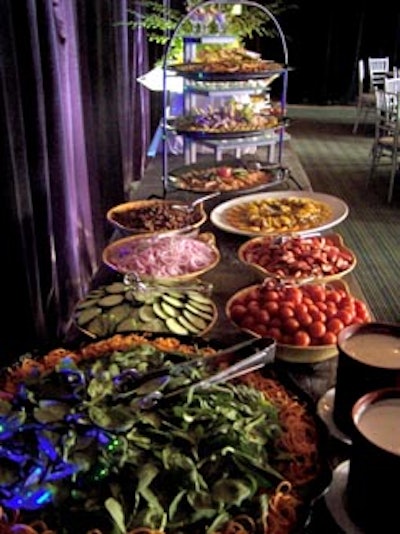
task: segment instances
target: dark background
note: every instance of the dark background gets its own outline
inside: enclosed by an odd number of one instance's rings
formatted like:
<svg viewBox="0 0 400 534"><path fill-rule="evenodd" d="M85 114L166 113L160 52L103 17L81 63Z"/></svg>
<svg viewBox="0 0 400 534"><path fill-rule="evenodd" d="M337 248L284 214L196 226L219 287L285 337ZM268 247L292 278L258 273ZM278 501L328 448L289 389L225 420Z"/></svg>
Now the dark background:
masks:
<svg viewBox="0 0 400 534"><path fill-rule="evenodd" d="M352 104L355 100L357 89L357 63L359 58L389 56L391 66L400 66L400 5L386 0L379 0L371 6L366 2L355 0L338 0L329 2L322 0L293 0L296 7L276 16L287 41L289 65L294 70L290 73L287 100L289 104ZM264 59L281 60L282 49L281 40L262 37L246 43L248 49L261 52ZM163 55L162 48L150 43L150 66ZM270 2L259 1L259 4L268 8L275 16Z"/></svg>
<svg viewBox="0 0 400 534"><path fill-rule="evenodd" d="M329 2L306 0L297 2L298 8L281 16L279 21L286 36L289 52L289 65L294 68L289 78L288 103L334 104L339 103L350 103L354 101L357 89L357 63L360 58L389 56L391 66L398 66L400 59L400 8L398 4L391 4L386 0L374 2L371 7L353 0Z"/></svg>

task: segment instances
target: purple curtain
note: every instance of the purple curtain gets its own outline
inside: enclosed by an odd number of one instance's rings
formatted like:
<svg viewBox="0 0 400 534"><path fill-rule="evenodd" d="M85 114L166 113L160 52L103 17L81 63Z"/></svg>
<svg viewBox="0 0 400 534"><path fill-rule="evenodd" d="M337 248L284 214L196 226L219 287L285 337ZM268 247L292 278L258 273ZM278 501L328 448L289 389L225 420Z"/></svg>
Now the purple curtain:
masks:
<svg viewBox="0 0 400 534"><path fill-rule="evenodd" d="M0 0L0 65L1 87L0 151L2 164L0 229L3 257L4 292L2 300L5 318L0 327L0 355L3 365L15 359L19 354L48 346L63 340L68 328L74 305L87 292L92 277L101 262L101 253L112 231L105 218L106 211L113 205L126 200L132 180L141 178L143 153L149 129L146 99L135 93L136 77L147 70L145 44L123 22L127 17L128 0ZM141 135L135 147L134 131L140 131Z"/></svg>

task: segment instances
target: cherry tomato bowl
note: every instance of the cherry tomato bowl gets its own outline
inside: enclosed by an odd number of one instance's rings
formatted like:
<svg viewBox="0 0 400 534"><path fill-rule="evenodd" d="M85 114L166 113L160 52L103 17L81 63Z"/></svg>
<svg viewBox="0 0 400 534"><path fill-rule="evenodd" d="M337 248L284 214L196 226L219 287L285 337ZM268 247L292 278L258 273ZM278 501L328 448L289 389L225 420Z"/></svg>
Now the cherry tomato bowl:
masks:
<svg viewBox="0 0 400 534"><path fill-rule="evenodd" d="M273 337L277 343L276 358L295 363L313 363L327 360L338 356L337 337L341 330L351 324L371 322L371 314L365 302L353 296L347 283L342 280L335 280L329 283L314 283L298 285L289 285L274 279L265 279L263 283L243 288L230 297L225 306L225 314L231 322L246 333L259 337Z"/></svg>

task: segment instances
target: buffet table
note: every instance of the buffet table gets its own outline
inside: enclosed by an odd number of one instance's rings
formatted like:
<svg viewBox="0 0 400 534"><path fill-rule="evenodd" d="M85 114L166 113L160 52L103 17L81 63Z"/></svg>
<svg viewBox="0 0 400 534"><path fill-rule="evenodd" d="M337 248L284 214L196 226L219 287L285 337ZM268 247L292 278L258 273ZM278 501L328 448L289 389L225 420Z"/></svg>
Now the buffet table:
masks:
<svg viewBox="0 0 400 534"><path fill-rule="evenodd" d="M229 321L225 313L225 305L229 298L240 289L260 282L260 275L239 260L237 253L239 247L248 237L226 232L218 228L208 219L201 228L200 232L211 232L215 237L216 243L221 255L221 259L217 266L200 278L213 285L212 298L218 309L218 319L206 337L206 341L215 342L228 346L243 340L243 332ZM298 390L311 407L317 411L318 401L335 385L337 364L337 357L314 363L295 363L277 360L276 366ZM132 200L138 200L163 197L163 187L160 161L154 160L150 164L144 179L135 190ZM280 189L297 190L311 190L311 185L296 155L288 145L285 149L283 165L290 170L290 177L284 185L276 186ZM321 497L314 505L307 531L311 534L323 531L328 534L342 532L326 506L325 497ZM349 445L337 439L321 420L321 428L326 435L328 463L334 468L349 457ZM92 283L94 287L116 280L116 274L109 266L103 265ZM180 190L170 190L167 195L167 199L192 200L200 195ZM363 294L353 275L349 273L345 280L354 296L363 300ZM217 197L204 203L207 214L227 197ZM124 237L117 229L112 240Z"/></svg>
<svg viewBox="0 0 400 534"><path fill-rule="evenodd" d="M213 232L222 259L214 269L202 276L202 280L213 284L212 297L218 308L219 315L216 323L206 338L225 344L233 344L243 339L243 333L229 321L225 313L225 304L230 297L240 289L260 282L260 276L238 259L237 252L240 245L249 238L226 232L217 228L208 220L201 228L201 232ZM337 364L337 357L316 363L296 363L277 361L276 365L301 391L316 410L318 401L325 393L335 385ZM290 178L283 187L292 190L312 190L311 185L298 158L291 148L290 143L285 142L282 165L290 170ZM133 200L163 196L162 177L162 170L159 162L155 160L150 163L146 176L135 191ZM307 530L310 534L319 533L323 530L326 534L342 532L326 506L325 499L321 498L315 504ZM349 445L339 440L327 430L329 462L333 469L349 457ZM364 301L363 294L353 274L348 274L345 280L354 296ZM192 200L198 196L184 191L172 190L167 193L167 198L186 200ZM227 198L218 197L207 201L205 207L208 215L212 209Z"/></svg>

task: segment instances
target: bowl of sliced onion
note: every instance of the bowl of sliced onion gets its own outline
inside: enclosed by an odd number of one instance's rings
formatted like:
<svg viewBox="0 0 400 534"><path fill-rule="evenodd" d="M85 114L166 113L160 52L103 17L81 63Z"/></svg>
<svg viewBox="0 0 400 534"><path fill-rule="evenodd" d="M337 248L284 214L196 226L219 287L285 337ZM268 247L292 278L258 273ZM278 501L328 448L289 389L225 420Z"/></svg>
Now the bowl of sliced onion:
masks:
<svg viewBox="0 0 400 534"><path fill-rule="evenodd" d="M179 282L190 280L198 277L216 267L221 258L220 253L215 242L215 237L212 233L206 232L201 234L185 233L167 233L144 237L135 235L124 238L111 243L104 249L102 258L104 263L117 272L124 274L134 273L137 277L144 281Z"/></svg>

